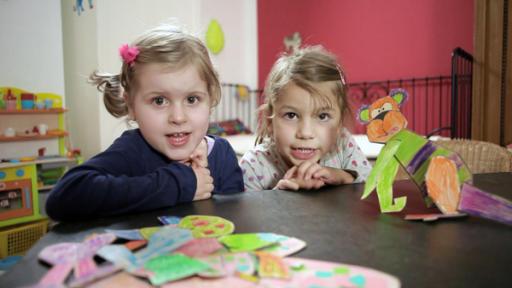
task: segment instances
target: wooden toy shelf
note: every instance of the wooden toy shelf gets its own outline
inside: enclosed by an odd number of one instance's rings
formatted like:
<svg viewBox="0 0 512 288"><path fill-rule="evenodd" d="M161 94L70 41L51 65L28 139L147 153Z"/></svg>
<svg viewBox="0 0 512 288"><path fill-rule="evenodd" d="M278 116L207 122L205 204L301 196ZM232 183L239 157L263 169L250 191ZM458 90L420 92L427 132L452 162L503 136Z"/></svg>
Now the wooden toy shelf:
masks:
<svg viewBox="0 0 512 288"><path fill-rule="evenodd" d="M63 108L51 108L49 109L32 109L18 110L20 109L14 110L0 110L0 115L15 114L58 114L63 113L67 111L67 109Z"/></svg>
<svg viewBox="0 0 512 288"><path fill-rule="evenodd" d="M68 132L66 131L57 131L55 132L48 132L48 134L44 135L37 135L17 136L11 137L1 136L0 134L0 142L9 142L24 141L43 140L56 138L68 136Z"/></svg>

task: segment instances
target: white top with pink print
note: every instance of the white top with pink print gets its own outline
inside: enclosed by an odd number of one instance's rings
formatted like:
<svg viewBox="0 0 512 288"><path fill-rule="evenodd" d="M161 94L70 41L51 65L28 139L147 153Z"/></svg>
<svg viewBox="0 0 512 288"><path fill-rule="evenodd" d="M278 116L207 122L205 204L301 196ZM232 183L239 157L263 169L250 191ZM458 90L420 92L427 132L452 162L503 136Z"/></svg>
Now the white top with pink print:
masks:
<svg viewBox="0 0 512 288"><path fill-rule="evenodd" d="M281 156L278 154L274 144L269 141L265 141L244 154L240 161L240 165L243 172L245 191L258 190L266 190L273 189L286 172L288 168ZM321 166L347 170L351 170L357 172L357 177L354 182L356 183L365 181L371 170L371 165L348 130L344 129L337 141L337 148L320 159L319 163Z"/></svg>

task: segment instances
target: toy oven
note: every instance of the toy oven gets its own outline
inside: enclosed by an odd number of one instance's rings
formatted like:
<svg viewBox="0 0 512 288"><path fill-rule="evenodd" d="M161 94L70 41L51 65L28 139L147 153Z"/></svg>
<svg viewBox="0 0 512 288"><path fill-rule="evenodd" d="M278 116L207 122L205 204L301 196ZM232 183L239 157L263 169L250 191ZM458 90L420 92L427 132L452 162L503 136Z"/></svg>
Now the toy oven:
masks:
<svg viewBox="0 0 512 288"><path fill-rule="evenodd" d="M34 215L33 214L32 183L30 179L18 179L20 180L4 181L0 181L0 221L21 217Z"/></svg>

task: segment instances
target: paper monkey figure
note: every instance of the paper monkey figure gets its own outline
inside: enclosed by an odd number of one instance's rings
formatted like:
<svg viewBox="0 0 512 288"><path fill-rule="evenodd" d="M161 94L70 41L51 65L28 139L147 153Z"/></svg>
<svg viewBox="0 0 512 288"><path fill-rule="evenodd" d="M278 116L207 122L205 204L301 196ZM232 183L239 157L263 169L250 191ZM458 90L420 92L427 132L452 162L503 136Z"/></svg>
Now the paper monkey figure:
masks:
<svg viewBox="0 0 512 288"><path fill-rule="evenodd" d="M367 123L367 135L370 142L385 143L366 182L362 198L367 198L376 187L381 212L399 212L405 207L407 201L406 196L393 198L393 185L399 166L403 167L413 181L420 189L428 206L435 204L444 215L458 215L462 212L499 221L512 225L512 202L488 193L472 186L472 174L464 162L457 153L450 151L407 129L407 120L400 111L400 106L406 101L408 94L404 89L395 89L387 96L377 100L369 106L364 106L360 108L358 115L362 122Z"/></svg>

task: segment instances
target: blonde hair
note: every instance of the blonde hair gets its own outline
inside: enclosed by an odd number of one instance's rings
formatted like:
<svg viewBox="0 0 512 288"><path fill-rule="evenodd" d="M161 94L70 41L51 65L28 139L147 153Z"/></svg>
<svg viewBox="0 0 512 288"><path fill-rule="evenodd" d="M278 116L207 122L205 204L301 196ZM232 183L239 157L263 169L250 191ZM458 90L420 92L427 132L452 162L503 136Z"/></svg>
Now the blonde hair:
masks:
<svg viewBox="0 0 512 288"><path fill-rule="evenodd" d="M97 86L98 91L103 92L103 98L106 109L115 117L120 117L128 115L128 105L132 103L133 97L131 92L136 84L135 80L138 70L141 65L152 63L159 63L170 66L168 68L179 69L191 64L195 65L198 69L201 78L206 82L208 91L210 95L210 106L213 107L219 103L221 96L221 91L219 79L211 61L206 47L199 39L189 34L180 31L176 26L168 25L161 25L144 33L129 46L136 47L139 51L135 61L129 64L123 61L120 74L101 73L97 71L93 72L89 78L89 82ZM123 88L127 93L128 100L123 98Z"/></svg>
<svg viewBox="0 0 512 288"><path fill-rule="evenodd" d="M323 101L332 107L334 103L329 103L327 96L322 94L315 86L320 83L332 81L333 84L331 90L336 97L336 104L339 108L343 119L346 115L351 113L347 100L347 90L344 72L338 64L335 55L326 51L322 46L310 46L298 50L292 54L283 54L276 62L273 66L267 78L264 90L265 100L259 109L262 119L259 124L256 143L262 143L264 139L271 136L269 124L267 120L274 116L274 106L283 88L289 84L293 83L311 94L315 101Z"/></svg>

